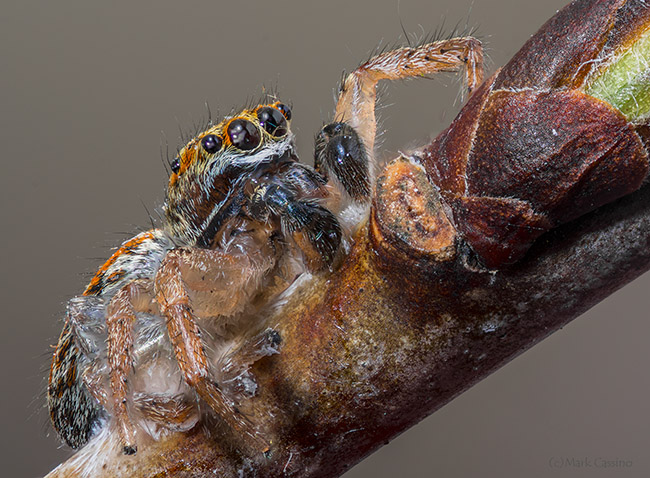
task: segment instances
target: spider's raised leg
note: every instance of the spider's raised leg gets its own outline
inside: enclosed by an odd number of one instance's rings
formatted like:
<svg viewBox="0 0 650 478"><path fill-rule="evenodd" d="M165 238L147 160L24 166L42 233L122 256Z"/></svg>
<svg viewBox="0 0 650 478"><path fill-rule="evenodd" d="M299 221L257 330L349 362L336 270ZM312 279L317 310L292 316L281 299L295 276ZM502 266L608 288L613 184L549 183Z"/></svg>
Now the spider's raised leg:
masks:
<svg viewBox="0 0 650 478"><path fill-rule="evenodd" d="M396 80L414 77L424 77L440 72L455 72L465 68L467 88L471 92L481 83L483 75L483 57L481 43L472 36L439 41L412 48L403 48L379 54L360 66L347 76L340 87L334 122L324 127L316 138L315 167L326 177L334 177L351 198L359 203L369 200L370 186L374 178L374 166L373 153L376 131L375 104L377 83L381 80Z"/></svg>

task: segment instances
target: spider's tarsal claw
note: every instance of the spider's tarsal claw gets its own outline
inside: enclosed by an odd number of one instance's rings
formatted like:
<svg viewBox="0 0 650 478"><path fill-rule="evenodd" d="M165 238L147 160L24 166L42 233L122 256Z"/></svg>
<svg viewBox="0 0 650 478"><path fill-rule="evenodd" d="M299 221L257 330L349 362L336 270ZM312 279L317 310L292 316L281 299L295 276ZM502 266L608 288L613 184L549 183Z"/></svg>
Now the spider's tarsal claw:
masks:
<svg viewBox="0 0 650 478"><path fill-rule="evenodd" d="M269 328L265 331L265 335L268 340L268 345L274 349L277 349L282 342L282 338L279 332L274 329Z"/></svg>
<svg viewBox="0 0 650 478"><path fill-rule="evenodd" d="M256 340L253 340L250 346L253 352L252 357L259 358L279 353L279 347L282 342L282 338L279 332L272 328L268 328L260 334Z"/></svg>
<svg viewBox="0 0 650 478"><path fill-rule="evenodd" d="M125 445L123 448L123 454L126 455L135 455L137 452L137 446L135 445Z"/></svg>

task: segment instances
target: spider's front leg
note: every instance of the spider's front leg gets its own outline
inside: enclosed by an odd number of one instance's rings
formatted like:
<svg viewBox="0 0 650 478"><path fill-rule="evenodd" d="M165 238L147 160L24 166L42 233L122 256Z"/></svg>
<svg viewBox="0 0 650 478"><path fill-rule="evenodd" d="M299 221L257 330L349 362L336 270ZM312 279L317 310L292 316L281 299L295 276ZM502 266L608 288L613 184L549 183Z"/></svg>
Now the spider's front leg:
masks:
<svg viewBox="0 0 650 478"><path fill-rule="evenodd" d="M363 203L369 201L372 183L375 177L373 152L376 133L375 105L376 99L376 85L381 80L396 80L414 77L425 77L440 72L454 72L465 69L467 87L470 93L481 83L483 75L483 57L481 43L473 37L464 37L434 42L414 48L403 48L379 54L360 66L347 76L340 87L334 122L325 126L316 138L315 157L315 168L327 178L332 180L356 202Z"/></svg>
<svg viewBox="0 0 650 478"><path fill-rule="evenodd" d="M252 447L261 451L268 450L268 443L250 420L240 412L232 399L214 379L215 375L211 369L197 321L197 317L233 316L242 312L254 296L263 280L275 264L274 253L261 249L223 252L218 250L183 248L170 251L163 260L155 280L156 299L167 321L168 333L181 371L186 381L217 414Z"/></svg>
<svg viewBox="0 0 650 478"><path fill-rule="evenodd" d="M314 199L301 198L299 192L289 183L280 181L261 185L256 188L250 200L249 207L251 216L260 221L268 221L275 217L280 219L283 230L291 236L302 253L305 264L310 271L317 271L332 266L341 242L342 234L341 227L335 215L326 208L317 203ZM312 188L317 189L318 185L314 184Z"/></svg>

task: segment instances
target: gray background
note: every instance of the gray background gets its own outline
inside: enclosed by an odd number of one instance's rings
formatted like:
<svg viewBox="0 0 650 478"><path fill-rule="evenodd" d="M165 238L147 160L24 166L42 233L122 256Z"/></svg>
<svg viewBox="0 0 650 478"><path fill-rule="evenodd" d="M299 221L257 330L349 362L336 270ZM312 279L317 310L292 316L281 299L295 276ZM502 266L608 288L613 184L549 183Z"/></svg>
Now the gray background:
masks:
<svg viewBox="0 0 650 478"><path fill-rule="evenodd" d="M56 341L66 300L82 291L90 275L121 241L150 223L144 205L158 211L164 198L165 175L160 159L161 130L165 132L173 151L178 143L178 125L188 127L205 116L204 101L209 101L215 116L260 95L263 87L278 89L281 98L293 104L299 151L305 160L311 160L313 136L333 110L333 90L343 69L351 70L381 43L403 42L400 24L417 36L436 30L445 18L446 33L458 22L478 28L494 67L502 65L566 0L495 0L475 2L468 0L401 0L361 1L227 2L3 2L0 24L2 172L0 176L2 240L2 330L0 337L2 391L0 395L2 474L9 477L42 475L71 453L60 445L48 426L43 394L52 346ZM650 476L648 392L650 388L647 308L650 277L646 275L487 379L350 471L345 477L408 475L414 477L517 477ZM401 148L421 144L450 122L458 108L458 81L451 76L435 81L413 81L392 85L382 99L383 143L381 156L390 157ZM628 460L631 466L606 470L594 467L598 458ZM590 459L592 467L557 467L559 459Z"/></svg>

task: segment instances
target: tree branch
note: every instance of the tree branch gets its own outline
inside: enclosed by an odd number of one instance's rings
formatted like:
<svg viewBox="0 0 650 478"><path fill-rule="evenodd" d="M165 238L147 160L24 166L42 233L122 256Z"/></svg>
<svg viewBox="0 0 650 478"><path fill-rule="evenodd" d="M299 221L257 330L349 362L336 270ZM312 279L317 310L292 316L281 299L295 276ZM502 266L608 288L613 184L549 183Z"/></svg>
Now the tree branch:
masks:
<svg viewBox="0 0 650 478"><path fill-rule="evenodd" d="M334 275L319 277L300 288L268 322L283 336L280 353L257 362L252 369L259 386L255 402L266 436L274 438L268 456L243 448L238 438L217 420L209 420L187 433L176 433L142 447L134 457L120 455L113 431L106 430L48 477L105 476L274 476L335 477L527 349L650 268L650 185L542 235L519 262L495 272L483 268L482 259L459 232L458 216L450 212L449 199L425 160L425 170L402 158L390 164L379 179L370 220L357 231L354 247ZM576 1L577 7L624 9L623 2L593 1ZM650 24L650 12L633 0L625 4L640 9L635 26ZM633 126L643 136L647 126ZM647 142L642 152L647 159Z"/></svg>

